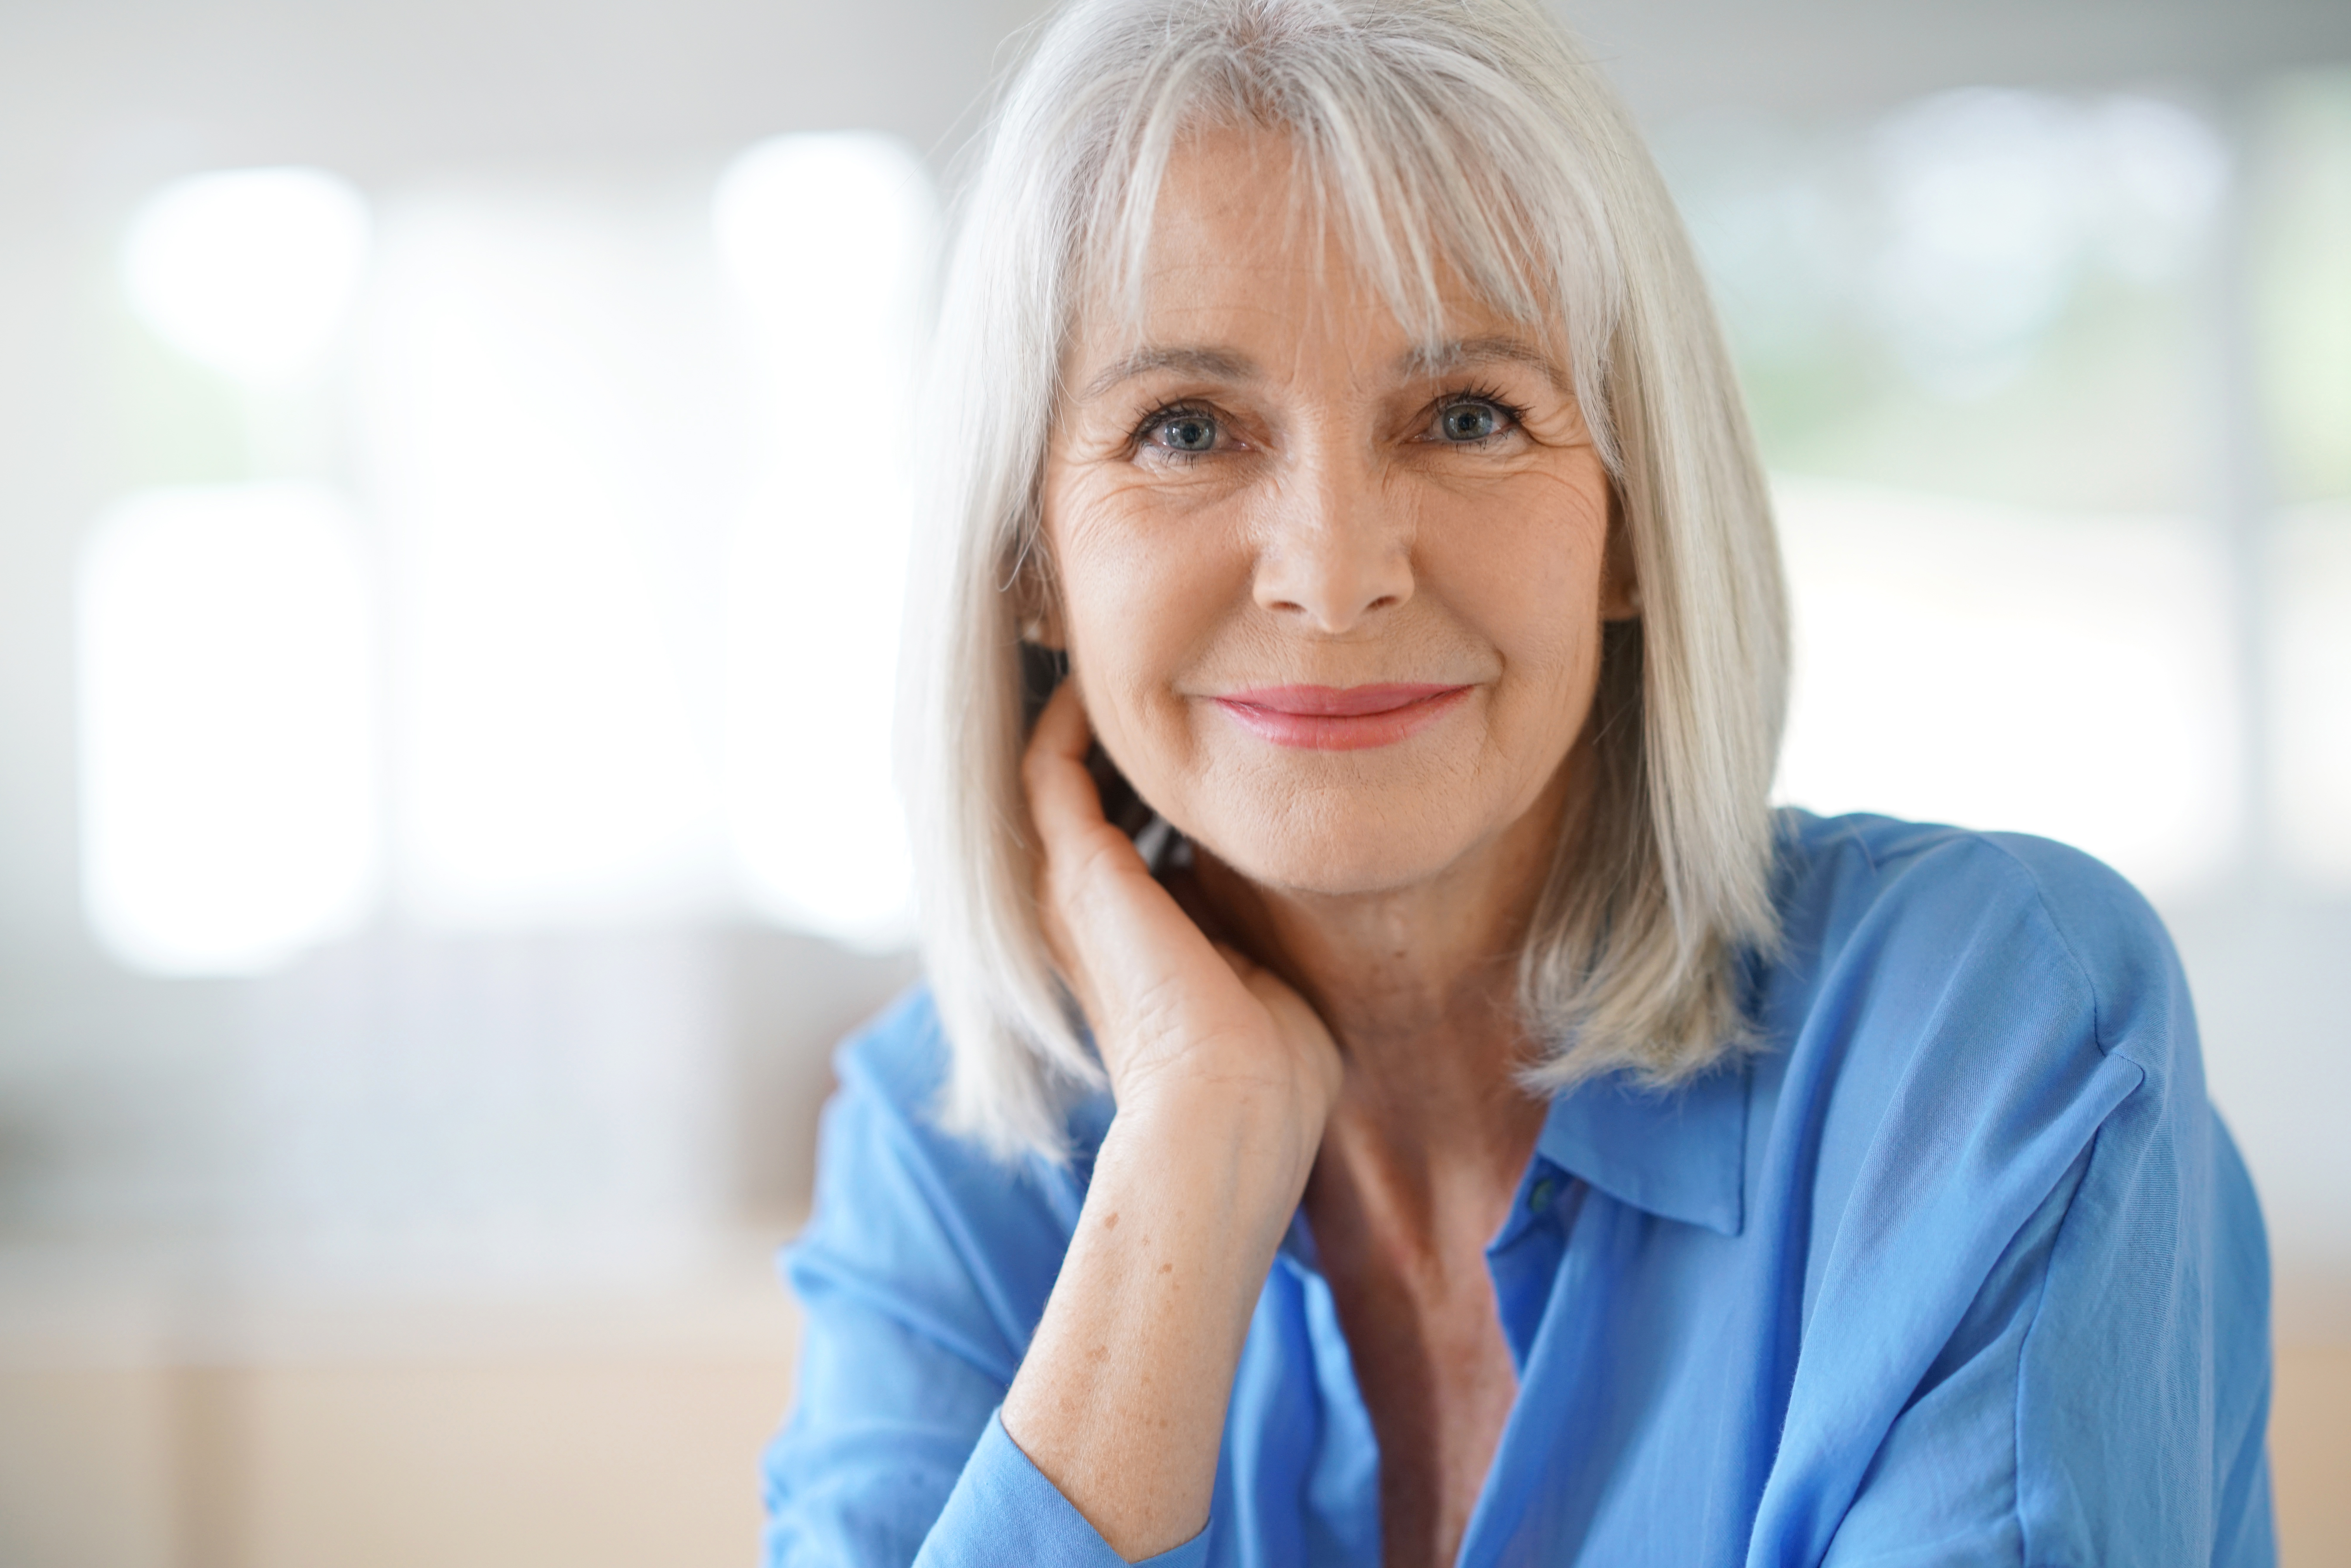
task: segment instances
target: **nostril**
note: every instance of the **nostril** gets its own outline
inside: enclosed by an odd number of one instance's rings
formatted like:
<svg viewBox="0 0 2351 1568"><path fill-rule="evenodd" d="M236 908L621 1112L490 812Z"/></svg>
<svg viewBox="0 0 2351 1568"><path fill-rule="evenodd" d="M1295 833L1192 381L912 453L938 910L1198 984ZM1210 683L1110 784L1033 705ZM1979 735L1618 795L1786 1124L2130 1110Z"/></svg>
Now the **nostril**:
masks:
<svg viewBox="0 0 2351 1568"><path fill-rule="evenodd" d="M1413 571L1406 540L1399 538L1383 517L1359 510L1338 518L1309 517L1302 526L1282 528L1258 561L1252 588L1256 603L1265 611L1331 632L1345 632L1367 615L1399 610L1414 597Z"/></svg>

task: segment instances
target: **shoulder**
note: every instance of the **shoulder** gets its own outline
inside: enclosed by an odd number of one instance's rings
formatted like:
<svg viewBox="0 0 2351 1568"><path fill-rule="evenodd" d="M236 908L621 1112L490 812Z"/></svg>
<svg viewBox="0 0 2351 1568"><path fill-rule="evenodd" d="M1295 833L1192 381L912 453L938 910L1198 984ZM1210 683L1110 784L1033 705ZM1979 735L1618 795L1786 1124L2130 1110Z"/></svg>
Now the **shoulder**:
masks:
<svg viewBox="0 0 2351 1568"><path fill-rule="evenodd" d="M2168 1075L2195 1043L2184 978L2161 918L2126 878L2081 851L2032 835L1972 831L1860 814L1824 819L1793 810L1783 813L1778 892L1786 945L1774 980L1796 986L1817 1002L1904 994L1944 1010L1985 1009L2013 1016L2072 1016L2082 1025L2079 1044L2100 1054L2118 1053L2148 1073Z"/></svg>
<svg viewBox="0 0 2351 1568"><path fill-rule="evenodd" d="M1065 1166L1038 1158L1000 1159L987 1154L977 1143L945 1130L938 1115L954 1051L927 984L917 983L844 1039L833 1055L837 1107L878 1123L922 1151L924 1158L971 1173L984 1186L1002 1180L1033 1185L1051 1173L1085 1172L1106 1130L1111 1109L1106 1094L1080 1099L1068 1109L1063 1145L1072 1155Z"/></svg>
<svg viewBox="0 0 2351 1568"><path fill-rule="evenodd" d="M1781 862L1783 950L1764 970L1757 1004L1765 1050L1756 1064L1753 1141L1784 1169L1833 1243L1840 1230L1949 1250L1962 1234L1981 1270L2094 1149L2103 1166L2123 1174L2151 1155L2189 1187L2208 1182L2212 1123L2185 981L2159 919L2126 881L2085 854L2043 840L1862 817L1827 820L1789 812Z"/></svg>
<svg viewBox="0 0 2351 1568"><path fill-rule="evenodd" d="M2037 909L2067 936L2087 938L2095 956L2111 950L2115 939L2163 941L2160 922L2141 894L2120 874L2079 849L2028 834L1982 831L1864 813L1826 818L1790 808L1781 813L1780 890L1783 914L1813 912L1851 919L1880 904L1910 919L1959 916L1989 901L2004 907Z"/></svg>
<svg viewBox="0 0 2351 1568"><path fill-rule="evenodd" d="M894 1118L911 1123L921 1121L945 1078L948 1051L928 988L918 984L900 994L881 1011L851 1032L835 1050L833 1060L836 1081L842 1090L870 1099L877 1109L886 1108Z"/></svg>
<svg viewBox="0 0 2351 1568"><path fill-rule="evenodd" d="M2234 1455L2259 1384L2259 1323L2265 1286L2259 1218L2206 1101L2192 1010L2162 923L2127 882L2089 856L2044 840L1855 816L1829 820L1788 813L1780 869L1787 942L1761 988L1771 1048L1754 1065L1750 1164L1761 1236L1800 1239L1805 1340L1780 1455L1784 1472L1818 1479L1868 1453L1867 1490L1843 1526L1848 1545L1914 1540L1919 1512L1949 1499L1948 1478L1980 1461L1990 1514L2032 1561L2099 1561L2099 1542L2196 1536L2191 1525L2152 1523L2168 1505L2153 1490L2188 1495L2207 1479L2173 1460L2118 1445L2116 1433L2177 1454L2214 1437Z"/></svg>

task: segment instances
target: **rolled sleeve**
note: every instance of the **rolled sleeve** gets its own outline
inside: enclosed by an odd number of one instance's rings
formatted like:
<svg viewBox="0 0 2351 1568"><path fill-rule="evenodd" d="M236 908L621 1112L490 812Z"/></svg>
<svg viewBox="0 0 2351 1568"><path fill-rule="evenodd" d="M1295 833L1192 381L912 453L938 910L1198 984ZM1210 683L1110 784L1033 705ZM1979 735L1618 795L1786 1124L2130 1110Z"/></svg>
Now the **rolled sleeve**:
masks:
<svg viewBox="0 0 2351 1568"><path fill-rule="evenodd" d="M916 1562L925 1568L1126 1568L1126 1563L1008 1436L998 1415L993 1415ZM1150 1568L1196 1568L1207 1561L1208 1531L1205 1529L1188 1542L1144 1561Z"/></svg>

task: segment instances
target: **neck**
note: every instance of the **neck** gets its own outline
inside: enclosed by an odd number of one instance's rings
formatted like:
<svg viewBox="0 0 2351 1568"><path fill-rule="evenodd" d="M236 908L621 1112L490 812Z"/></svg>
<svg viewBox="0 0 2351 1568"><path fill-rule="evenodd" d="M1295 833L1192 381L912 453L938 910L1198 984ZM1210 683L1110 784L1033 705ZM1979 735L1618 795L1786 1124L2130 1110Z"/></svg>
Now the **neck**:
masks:
<svg viewBox="0 0 2351 1568"><path fill-rule="evenodd" d="M1570 806L1567 781L1576 770L1565 768L1534 809L1429 882L1368 894L1335 895L1263 886L1202 852L1196 862L1197 887L1209 912L1243 947L1301 991L1332 1031L1346 1068L1343 1085L1326 1133L1323 1166L1376 1166L1405 1209L1443 1207L1442 1187L1462 1176L1480 1189L1513 1186L1540 1129L1543 1106L1518 1086L1531 1048L1517 1003L1518 960Z"/></svg>

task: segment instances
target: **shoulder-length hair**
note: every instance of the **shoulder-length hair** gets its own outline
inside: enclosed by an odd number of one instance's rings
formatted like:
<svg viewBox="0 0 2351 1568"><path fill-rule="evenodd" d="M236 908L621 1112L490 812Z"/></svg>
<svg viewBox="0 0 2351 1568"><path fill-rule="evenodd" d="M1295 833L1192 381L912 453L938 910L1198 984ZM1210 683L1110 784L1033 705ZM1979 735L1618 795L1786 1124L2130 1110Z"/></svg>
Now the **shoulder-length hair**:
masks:
<svg viewBox="0 0 2351 1568"><path fill-rule="evenodd" d="M1079 0L1045 29L1001 102L964 196L933 359L909 622L906 757L928 974L951 1055L942 1120L1002 1153L1060 1153L1068 1103L1104 1078L1050 963L1034 902L1035 842L1019 773L1025 737L1022 618L1035 601L1041 470L1060 398L1061 359L1081 303L1134 298L1165 162L1186 132L1217 123L1275 129L1290 149L1314 224L1337 223L1408 330L1441 342L1440 273L1447 269L1513 320L1564 329L1573 384L1608 473L1640 584L1640 618L1607 628L1593 717L1593 807L1558 845L1520 963L1520 1005L1541 1053L1524 1071L1529 1086L1553 1093L1609 1070L1662 1087L1697 1075L1752 1039L1740 1009L1740 954L1772 947L1771 782L1786 701L1786 613L1766 487L1706 289L1663 182L1615 96L1531 0Z"/></svg>

